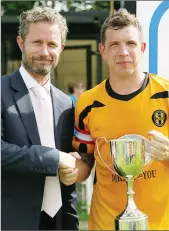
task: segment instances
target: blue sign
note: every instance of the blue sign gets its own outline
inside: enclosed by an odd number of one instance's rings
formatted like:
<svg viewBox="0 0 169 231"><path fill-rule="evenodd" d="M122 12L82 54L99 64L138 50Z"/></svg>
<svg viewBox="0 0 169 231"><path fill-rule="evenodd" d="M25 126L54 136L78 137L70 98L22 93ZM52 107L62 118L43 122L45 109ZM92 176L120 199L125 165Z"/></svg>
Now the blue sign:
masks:
<svg viewBox="0 0 169 231"><path fill-rule="evenodd" d="M169 9L169 1L163 1L158 7L154 13L151 20L149 30L149 72L156 74L157 74L158 70L158 29L160 21L165 12ZM168 28L165 29L168 31Z"/></svg>

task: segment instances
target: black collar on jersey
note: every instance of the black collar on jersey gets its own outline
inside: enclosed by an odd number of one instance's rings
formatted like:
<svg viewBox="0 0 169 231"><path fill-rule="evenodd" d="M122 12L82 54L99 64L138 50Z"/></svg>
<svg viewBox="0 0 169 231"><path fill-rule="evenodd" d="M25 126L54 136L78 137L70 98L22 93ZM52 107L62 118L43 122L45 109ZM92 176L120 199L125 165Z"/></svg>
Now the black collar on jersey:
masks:
<svg viewBox="0 0 169 231"><path fill-rule="evenodd" d="M139 89L136 91L130 94L126 95L121 95L113 91L113 90L110 85L109 79L106 80L105 87L107 92L110 97L120 100L126 101L130 100L140 93L141 92L146 88L149 82L149 75L146 71L145 73L145 78L143 84L140 89Z"/></svg>

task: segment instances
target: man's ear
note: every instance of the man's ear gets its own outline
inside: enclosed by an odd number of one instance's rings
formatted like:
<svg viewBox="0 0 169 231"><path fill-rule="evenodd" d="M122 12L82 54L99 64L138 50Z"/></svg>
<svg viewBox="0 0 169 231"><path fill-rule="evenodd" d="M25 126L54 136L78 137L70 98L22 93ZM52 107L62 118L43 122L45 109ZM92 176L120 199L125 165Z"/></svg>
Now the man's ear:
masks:
<svg viewBox="0 0 169 231"><path fill-rule="evenodd" d="M65 44L62 44L62 52L65 46Z"/></svg>
<svg viewBox="0 0 169 231"><path fill-rule="evenodd" d="M16 38L17 42L17 43L21 51L23 51L24 46L24 42L22 37L21 36L17 36L17 40Z"/></svg>
<svg viewBox="0 0 169 231"><path fill-rule="evenodd" d="M141 52L143 55L146 49L146 43L144 41L141 46Z"/></svg>
<svg viewBox="0 0 169 231"><path fill-rule="evenodd" d="M105 60L104 49L105 49L103 44L101 42L99 45L99 50L103 60Z"/></svg>

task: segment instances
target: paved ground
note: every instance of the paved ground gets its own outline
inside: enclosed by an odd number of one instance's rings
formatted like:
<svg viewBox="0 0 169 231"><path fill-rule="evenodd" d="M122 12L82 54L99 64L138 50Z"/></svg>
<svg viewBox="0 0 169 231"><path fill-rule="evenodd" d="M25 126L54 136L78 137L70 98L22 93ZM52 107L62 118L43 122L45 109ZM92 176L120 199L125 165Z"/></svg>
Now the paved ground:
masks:
<svg viewBox="0 0 169 231"><path fill-rule="evenodd" d="M79 223L80 223L79 225L80 227L79 226L80 230L88 230L88 221L80 221Z"/></svg>

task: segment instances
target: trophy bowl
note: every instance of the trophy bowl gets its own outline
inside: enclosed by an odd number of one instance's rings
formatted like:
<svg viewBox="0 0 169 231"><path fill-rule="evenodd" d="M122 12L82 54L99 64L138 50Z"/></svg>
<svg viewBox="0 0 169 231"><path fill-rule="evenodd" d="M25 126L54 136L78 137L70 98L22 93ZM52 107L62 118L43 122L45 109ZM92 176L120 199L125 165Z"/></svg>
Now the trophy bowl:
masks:
<svg viewBox="0 0 169 231"><path fill-rule="evenodd" d="M116 140L111 140L110 143L110 147L112 160L114 167L114 168L118 174L122 177L127 178L130 176L134 177L139 175L144 167L150 160L148 153L148 143L149 141L144 138L144 140L142 137L138 136L136 140L136 135L134 136L135 138L133 139L133 136L129 136L127 135L126 137L122 137Z"/></svg>

